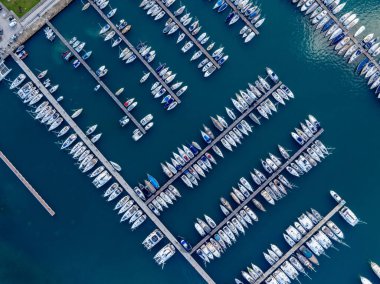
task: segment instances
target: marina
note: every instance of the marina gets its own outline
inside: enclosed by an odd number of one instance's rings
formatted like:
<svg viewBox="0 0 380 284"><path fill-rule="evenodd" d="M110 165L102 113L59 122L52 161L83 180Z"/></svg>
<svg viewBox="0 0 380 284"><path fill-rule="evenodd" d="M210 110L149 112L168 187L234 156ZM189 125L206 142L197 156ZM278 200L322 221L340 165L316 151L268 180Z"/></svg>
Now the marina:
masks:
<svg viewBox="0 0 380 284"><path fill-rule="evenodd" d="M176 174L171 178L163 185L161 187L156 193L147 199L146 203L148 204L163 191L167 188L182 175L184 171L185 171L189 168L201 157L223 138L225 134L232 130L236 125L249 115L257 106L266 99L278 88L283 84L280 80L279 82L272 87L268 92L261 97L241 115L235 120L220 134L198 154Z"/></svg>
<svg viewBox="0 0 380 284"><path fill-rule="evenodd" d="M164 12L169 16L172 21L176 23L177 26L181 29L183 33L185 33L188 38L193 42L206 58L218 69L222 68L221 67L220 65L214 58L192 34L183 24L182 22L178 20L178 19L170 10L161 0L156 0L158 1L155 1L157 5L159 5Z"/></svg>
<svg viewBox="0 0 380 284"><path fill-rule="evenodd" d="M334 25L339 19L335 7L346 4L331 0L300 0L301 6L316 5L327 10L312 27L309 17L301 17L289 1L259 2L250 0L178 1L169 0L111 1L62 1L67 7L58 11L54 0L46 0L46 10L37 15L20 39L30 35L24 47L13 45L11 56L0 61L1 125L0 157L11 170L2 171L1 223L6 227L0 245L2 262L7 264L0 282L22 283L26 274L31 282L63 282L119 283L121 278L133 283L191 283L280 284L294 282L327 283L377 283L380 274L378 245L376 173L380 170L375 158L379 155L377 135L378 108L376 96L362 99L371 93L364 78L353 74L353 65L373 82L379 79L379 60L343 22L337 22L349 43L338 42L340 49L333 53L315 32L323 24ZM165 20L175 27L176 23L165 11L165 6L178 19L188 13L192 19L185 29L197 21L202 33L223 44L230 57L227 68L205 81L176 44L169 44L161 33ZM379 22L380 3L371 0L360 3L347 2L346 9L360 16L360 24L375 32ZM249 49L239 28L250 33L248 10L259 7L260 18L271 24L262 31ZM159 73L170 66L170 76L180 74L187 82L173 91L175 81L159 87L166 92L160 104L145 95L166 79ZM162 112L163 99L171 96L176 106L175 94L184 87L191 89L191 94L179 111ZM136 130L150 132L136 144L117 122L121 110ZM352 66L339 56L357 45L361 55ZM267 65L282 77L276 82L269 74L252 80L252 74L261 74ZM271 85L252 96L248 90L262 79ZM20 191L19 179L45 209L30 201L30 195ZM326 202L323 196L331 186L346 198L329 191L336 202ZM228 16L224 24L222 13L209 7L221 2ZM285 100L280 91L286 87L298 100ZM110 71L105 80L95 71L98 64ZM368 226L352 227L361 222L348 206L368 221ZM132 55L130 63L116 56L128 49ZM319 238L322 231L331 239L332 245L325 245ZM210 228L202 235L194 224L206 224ZM234 237L227 242L221 232L226 227ZM65 52L74 54L68 64L59 56ZM318 118L317 131L308 126L314 115ZM311 228L298 220L305 214L312 222ZM332 221L336 222L332 238L323 228L329 229ZM330 134L326 146L320 140L325 130ZM41 197L53 205L60 218L49 218L55 213ZM240 31L243 41L232 38L230 32ZM132 30L126 34L119 27L122 21ZM5 157L4 152L20 168L22 175ZM262 170L264 176L258 183L253 176ZM171 39L185 33L178 26ZM304 248L316 256L316 264L305 253ZM152 61L156 51L165 63ZM314 149L322 144L326 151L319 155ZM127 110L136 101L144 107ZM146 10L138 6L145 1L152 7ZM306 257L312 264L311 268L297 256ZM146 47L154 55L149 57L141 53ZM304 273L291 261L298 258ZM326 253L311 246L317 241ZM232 15L238 24L228 25ZM72 45L69 36L79 37ZM196 46L191 51L204 55ZM377 47L378 37L374 35L373 44ZM179 17L177 7L184 9ZM153 123L154 114L154 131L148 131ZM143 63L129 64L135 59ZM298 120L312 113L305 121ZM346 234L339 236L339 227ZM227 201L225 209L221 196ZM33 183L37 192L24 177ZM108 31L100 35L100 28ZM109 96L118 104L110 103ZM145 12L155 20L147 19Z"/></svg>
<svg viewBox="0 0 380 284"><path fill-rule="evenodd" d="M119 107L129 118L141 132L145 135L146 131L139 121L134 117L120 101L116 96L105 84L86 62L78 53L67 41L52 24L48 21L45 23L51 28L61 41L75 56L81 63L85 68L97 82Z"/></svg>
<svg viewBox="0 0 380 284"><path fill-rule="evenodd" d="M252 24L242 12L238 10L236 6L233 4L231 0L225 0L226 2L234 12L238 14L241 19L245 24L247 26L254 32L256 36L259 35L259 32L254 25L255 24Z"/></svg>
<svg viewBox="0 0 380 284"><path fill-rule="evenodd" d="M177 103L181 103L181 101L178 97L168 85L159 75L138 51L127 39L122 33L111 21L102 11L96 4L94 4L93 0L88 0L91 5L98 13L111 28L122 40L128 47L137 57L141 62L155 78L164 88L171 96Z"/></svg>
<svg viewBox="0 0 380 284"><path fill-rule="evenodd" d="M1 150L0 152L0 158L16 176L23 184L35 198L44 208L51 216L54 216L55 214L54 210L49 206L33 187L16 168L9 160L4 154Z"/></svg>
<svg viewBox="0 0 380 284"><path fill-rule="evenodd" d="M200 241L194 246L191 252L192 254L198 250L210 237L216 233L241 210L245 206L249 203L267 186L289 165L307 148L325 131L322 127L316 134L312 137L299 149L282 165L265 181L247 198L230 213L223 221L218 224Z"/></svg>
<svg viewBox="0 0 380 284"><path fill-rule="evenodd" d="M165 236L176 248L184 257L189 263L206 282L207 283L215 283L212 279L200 265L195 260L188 252L184 250L180 244L174 236L166 227L154 214L136 194L133 190L120 174L116 171L112 165L96 147L82 130L78 126L74 121L60 105L50 93L42 84L32 72L25 64L25 63L12 53L13 59L28 76L43 94L46 98L55 108L65 121L75 132L79 136L83 142L91 151L108 171L111 175L118 183L133 199L143 211Z"/></svg>
<svg viewBox="0 0 380 284"><path fill-rule="evenodd" d="M256 284L263 283L267 277L273 273L276 269L280 267L283 262L287 260L291 256L307 241L318 231L337 213L341 210L346 203L344 200L337 205L321 220L298 242L277 261L271 268L264 272L264 273L259 279L254 282Z"/></svg>

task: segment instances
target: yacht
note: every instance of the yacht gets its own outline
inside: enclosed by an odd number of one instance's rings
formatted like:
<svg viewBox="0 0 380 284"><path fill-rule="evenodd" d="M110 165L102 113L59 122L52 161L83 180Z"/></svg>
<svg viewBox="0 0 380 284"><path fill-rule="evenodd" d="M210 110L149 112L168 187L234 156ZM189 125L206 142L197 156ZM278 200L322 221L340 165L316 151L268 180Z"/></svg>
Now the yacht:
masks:
<svg viewBox="0 0 380 284"><path fill-rule="evenodd" d="M166 261L170 259L175 253L175 248L173 244L170 243L165 246L154 256L154 261L155 259L156 263L162 266L166 263Z"/></svg>
<svg viewBox="0 0 380 284"><path fill-rule="evenodd" d="M352 226L356 226L359 222L359 220L356 215L355 215L351 209L346 206L344 206L339 212L339 213L346 222Z"/></svg>
<svg viewBox="0 0 380 284"><path fill-rule="evenodd" d="M375 274L376 274L379 279L380 277L380 266L376 263L372 261L370 261L370 264L371 268Z"/></svg>

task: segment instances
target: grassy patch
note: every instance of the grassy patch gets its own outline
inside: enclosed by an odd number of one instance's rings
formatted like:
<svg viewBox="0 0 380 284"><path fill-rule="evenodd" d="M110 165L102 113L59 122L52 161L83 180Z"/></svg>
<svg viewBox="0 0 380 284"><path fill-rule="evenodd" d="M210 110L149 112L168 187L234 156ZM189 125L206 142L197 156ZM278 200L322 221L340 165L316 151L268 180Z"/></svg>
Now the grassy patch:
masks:
<svg viewBox="0 0 380 284"><path fill-rule="evenodd" d="M0 0L0 2L10 10L12 10L18 17L22 17L25 14L37 4L41 0Z"/></svg>

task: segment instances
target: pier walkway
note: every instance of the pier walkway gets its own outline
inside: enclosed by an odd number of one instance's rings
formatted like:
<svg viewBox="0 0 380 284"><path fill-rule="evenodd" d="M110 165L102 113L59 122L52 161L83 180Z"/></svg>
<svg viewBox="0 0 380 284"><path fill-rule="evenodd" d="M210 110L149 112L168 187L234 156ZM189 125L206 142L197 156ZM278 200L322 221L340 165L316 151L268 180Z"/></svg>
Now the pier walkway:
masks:
<svg viewBox="0 0 380 284"><path fill-rule="evenodd" d="M138 51L131 42L129 42L119 29L112 23L110 19L107 18L107 17L92 0L89 0L89 2L92 6L98 13L106 22L116 33L128 47L137 57L144 65L148 70L156 79L166 90L172 97L177 103L181 103L181 101L178 97L162 78L159 75Z"/></svg>
<svg viewBox="0 0 380 284"><path fill-rule="evenodd" d="M251 23L243 13L241 13L241 11L237 9L237 7L233 4L231 0L225 0L226 3L238 14L245 24L246 25L256 34L254 35L259 35L259 31L255 28L254 24Z"/></svg>
<svg viewBox="0 0 380 284"><path fill-rule="evenodd" d="M368 53L366 49L362 47L361 42L356 38L353 35L339 20L332 12L331 10L327 8L325 4L320 0L316 0L316 1L328 14L334 21L342 30L346 36L349 36L362 53L365 56L376 66L377 70L380 70L380 65L372 55Z"/></svg>
<svg viewBox="0 0 380 284"><path fill-rule="evenodd" d="M51 208L45 201L38 193L29 183L23 176L16 168L8 159L3 153L4 152L0 151L0 158L17 177L29 191L44 208L51 216L55 216L55 213Z"/></svg>
<svg viewBox="0 0 380 284"><path fill-rule="evenodd" d="M217 69L220 69L221 67L218 63L206 49L200 43L183 24L179 20L165 5L161 0L157 0L156 2L165 12L178 26L190 39L209 60Z"/></svg>
<svg viewBox="0 0 380 284"><path fill-rule="evenodd" d="M199 264L182 246L175 237L136 194L130 186L125 180L113 167L110 163L79 127L71 117L48 91L23 61L19 59L13 52L11 55L14 60L33 82L51 104L71 128L91 151L98 160L102 163L105 168L143 211L157 227L176 248L204 280L206 283L215 284L215 282Z"/></svg>
<svg viewBox="0 0 380 284"><path fill-rule="evenodd" d="M267 93L263 95L250 107L235 120L222 132L218 136L190 161L176 174L171 178L163 185L162 185L160 189L156 191L156 193L147 199L146 204L148 204L163 191L183 174L183 172L187 170L217 143L230 131L239 123L245 118L258 106L274 92L278 87L282 85L282 81L280 81L270 89Z"/></svg>
<svg viewBox="0 0 380 284"><path fill-rule="evenodd" d="M343 199L337 206L333 208L333 210L328 213L320 222L313 227L311 231L310 231L294 246L285 254L273 265L258 279L253 284L257 284L261 283L268 277L284 262L293 254L312 236L325 225L327 221L329 221L346 203Z"/></svg>
<svg viewBox="0 0 380 284"><path fill-rule="evenodd" d="M323 133L324 129L322 127L318 132L314 134L314 136L309 139L299 150L282 165L281 165L277 171L276 171L262 184L247 198L239 205L220 223L208 234L199 242L193 247L191 253L193 253L201 246L211 237L219 230L229 221L253 199L257 195L266 187L291 163L307 148Z"/></svg>
<svg viewBox="0 0 380 284"><path fill-rule="evenodd" d="M120 101L116 96L105 84L96 74L88 64L82 58L60 33L59 32L48 20L46 24L51 28L61 41L81 63L90 74L97 82L106 92L115 102L120 108L130 119L143 134L147 133L146 132L144 128L140 123L126 108Z"/></svg>

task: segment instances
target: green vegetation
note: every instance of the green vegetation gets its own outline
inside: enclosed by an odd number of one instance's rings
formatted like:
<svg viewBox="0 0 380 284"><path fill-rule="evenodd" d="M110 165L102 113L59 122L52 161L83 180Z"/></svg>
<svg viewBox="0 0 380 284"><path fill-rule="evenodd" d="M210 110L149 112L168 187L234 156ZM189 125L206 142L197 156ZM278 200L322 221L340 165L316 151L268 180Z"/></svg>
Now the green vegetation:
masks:
<svg viewBox="0 0 380 284"><path fill-rule="evenodd" d="M3 5L7 7L7 9L11 10L19 17L21 17L34 7L40 0L0 0L0 1Z"/></svg>

